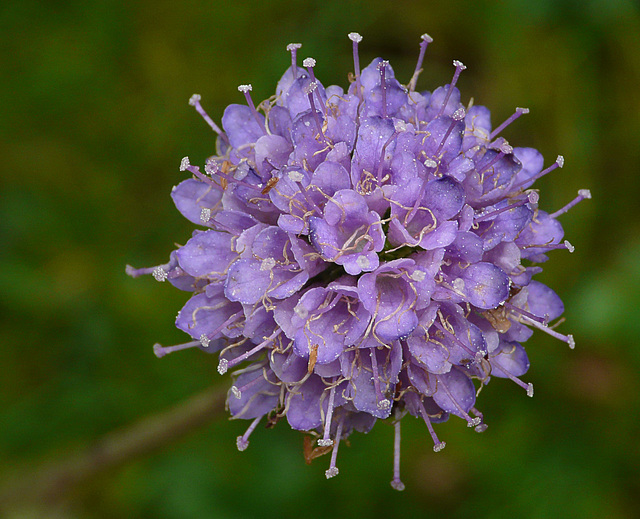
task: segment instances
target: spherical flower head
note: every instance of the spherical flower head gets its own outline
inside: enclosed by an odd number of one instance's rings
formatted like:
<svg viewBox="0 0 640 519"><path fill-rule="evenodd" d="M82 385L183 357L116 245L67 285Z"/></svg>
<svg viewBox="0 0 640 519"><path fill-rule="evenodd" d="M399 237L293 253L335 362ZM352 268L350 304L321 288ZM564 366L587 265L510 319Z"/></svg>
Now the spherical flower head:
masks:
<svg viewBox="0 0 640 519"><path fill-rule="evenodd" d="M277 85L273 101L254 104L249 84L239 85L245 101L226 107L220 128L201 107L199 94L189 100L218 136L217 150L201 170L184 157L179 169L192 175L173 189L172 196L179 211L200 228L171 255L169 263L146 269L126 268L134 278L145 273L193 294L176 318L176 325L194 340L173 347L153 346L157 357L192 347L219 355L219 374L232 373L227 405L232 417L252 420L246 432L237 439L238 450L246 450L252 432L267 415L285 417L292 428L308 433L318 445L305 450L308 459L330 452L327 479L336 476L338 447L353 431L368 432L379 418L392 420L395 433L392 487L400 491L400 422L407 412L423 420L437 453L445 447L432 426L454 414L479 433L487 429L483 414L476 407L476 395L492 376L511 380L533 397L533 384L522 380L530 365L523 343L538 329L574 347L574 336L561 334L552 323L565 311L562 301L552 289L534 279L555 249L573 250L557 218L592 194L583 188L576 199L552 214L540 209L536 180L565 164L561 156L545 170L541 154L533 148L511 146L502 136L503 129L529 110L521 108L494 129L486 106L463 106L456 84L465 66L456 59L451 83L430 91L415 91L429 37L423 34L415 73L406 86L399 83L389 62L377 58L361 71L357 52L363 36L350 32L354 53L354 82L347 88L323 85L314 75L315 59L305 58L301 69L296 62L300 44L290 44L291 64Z"/></svg>

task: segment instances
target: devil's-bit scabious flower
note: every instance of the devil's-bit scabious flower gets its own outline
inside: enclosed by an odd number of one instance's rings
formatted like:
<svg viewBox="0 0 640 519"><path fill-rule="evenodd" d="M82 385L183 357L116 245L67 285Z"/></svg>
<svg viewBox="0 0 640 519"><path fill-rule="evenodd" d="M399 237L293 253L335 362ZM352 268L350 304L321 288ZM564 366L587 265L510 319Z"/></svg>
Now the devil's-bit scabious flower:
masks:
<svg viewBox="0 0 640 519"><path fill-rule="evenodd" d="M533 148L511 147L500 133L528 109L520 108L494 130L487 107L461 104L456 82L465 65L455 60L452 83L428 93L415 90L429 36L423 35L416 70L406 87L399 83L390 64L378 58L361 71L358 56L359 33L352 33L355 75L348 89L322 85L314 76L315 59L306 58L301 69L297 64L298 43L287 46L293 60L276 87L276 94L255 107L249 84L238 87L247 102L226 107L220 128L204 111L196 94L189 101L218 135L216 154L208 159L202 170L184 158L179 169L192 175L173 189L172 197L180 213L200 227L186 243L171 254L169 263L148 269L126 268L129 275L151 274L193 294L179 314L175 324L194 340L172 347L154 346L157 357L193 346L219 355L219 374L234 371L226 405L233 417L252 420L247 432L236 440L240 451L248 446L249 436L263 418L271 424L285 417L292 428L310 433L319 443L308 457L332 451L327 477L338 475L336 459L340 442L354 431L368 432L378 419L392 419L395 429L393 487L400 490L400 419L407 413L423 420L438 452L445 446L432 426L455 414L480 433L487 427L475 406L477 392L493 377L508 378L533 396L533 386L520 378L530 366L523 344L537 328L574 347L573 336L560 333L550 323L563 313L563 303L553 290L532 278L553 249L573 250L557 218L591 193L585 189L567 206L551 214L539 209L534 181L564 164L561 156L546 169L541 154Z"/></svg>

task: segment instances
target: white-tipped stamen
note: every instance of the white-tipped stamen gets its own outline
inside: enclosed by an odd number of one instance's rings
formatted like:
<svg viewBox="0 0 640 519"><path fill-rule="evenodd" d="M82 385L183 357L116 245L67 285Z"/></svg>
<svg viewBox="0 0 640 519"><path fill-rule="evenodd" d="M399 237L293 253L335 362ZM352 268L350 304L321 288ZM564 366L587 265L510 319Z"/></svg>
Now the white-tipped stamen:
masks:
<svg viewBox="0 0 640 519"><path fill-rule="evenodd" d="M153 349L154 353L157 358L161 358L168 354L179 351L195 347L201 345L200 341L192 341L177 345L166 347L163 346L158 343L154 344Z"/></svg>
<svg viewBox="0 0 640 519"><path fill-rule="evenodd" d="M228 369L229 361L228 360L224 358L220 358L219 360L219 364L217 368L217 372L218 371L220 375L224 375L227 371Z"/></svg>
<svg viewBox="0 0 640 519"><path fill-rule="evenodd" d="M230 368L242 362L263 349L269 344L273 342L276 337L282 332L279 328L262 342L250 350L239 356L229 361L227 359L221 358L219 363L218 370L219 374L224 374Z"/></svg>
<svg viewBox="0 0 640 519"><path fill-rule="evenodd" d="M536 204L539 198L536 192L532 191L533 192L528 193L525 199L519 200L502 208L485 213L474 217L474 222L477 223L495 218L495 217L504 212L512 210L527 204Z"/></svg>
<svg viewBox="0 0 640 519"><path fill-rule="evenodd" d="M251 96L252 86L251 84L244 84L238 86L238 90L244 94L245 98L254 119L264 134L266 134L266 131L264 127L264 122L261 120Z"/></svg>
<svg viewBox="0 0 640 519"><path fill-rule="evenodd" d="M453 64L456 69L450 85L447 90L444 101L438 114L437 117L441 116L444 113L452 92L455 87L460 74L466 67L463 63L457 60L453 60Z"/></svg>
<svg viewBox="0 0 640 519"><path fill-rule="evenodd" d="M507 376L511 380L526 391L528 396L533 396L533 385L530 383L524 383L521 379L514 375L508 370L501 365L497 360L499 355L497 355L490 359L491 364L495 366Z"/></svg>
<svg viewBox="0 0 640 519"><path fill-rule="evenodd" d="M360 69L359 60L358 45L361 40L362 42L362 36L358 33L352 32L348 34L349 39L351 39L353 43L354 72L356 80L356 94L362 102L362 96L360 80Z"/></svg>
<svg viewBox="0 0 640 519"><path fill-rule="evenodd" d="M567 240L563 240L565 241L563 242L565 246L570 253L572 253L575 251L575 247Z"/></svg>
<svg viewBox="0 0 640 519"><path fill-rule="evenodd" d="M199 94L193 94L189 100L189 104L194 107L199 114L212 129L216 133L220 136L227 145L229 145L228 137L225 133L213 120L206 112L203 108L200 103L201 97Z"/></svg>
<svg viewBox="0 0 640 519"><path fill-rule="evenodd" d="M241 399L242 397L242 392L236 387L238 386L233 385L230 389L231 392L236 399Z"/></svg>
<svg viewBox="0 0 640 519"><path fill-rule="evenodd" d="M559 155L556 161L550 166L539 173L517 184L510 188L510 192L516 191L528 183L530 185L552 171L558 168L563 166L564 162L563 157Z"/></svg>
<svg viewBox="0 0 640 519"><path fill-rule="evenodd" d="M421 400L419 402L419 411L427 427L434 444L433 448L434 452L439 452L446 447L446 442L441 442L437 436L434 430L428 415Z"/></svg>
<svg viewBox="0 0 640 519"><path fill-rule="evenodd" d="M523 114L529 114L529 108L522 108L518 107L512 115L494 130L490 133L489 140L493 140L503 130L509 125Z"/></svg>
<svg viewBox="0 0 640 519"><path fill-rule="evenodd" d="M562 341L567 343L572 350L575 346L575 342L572 335L564 335L552 329L551 327L541 324L525 315L521 315L519 320L524 324L530 325Z"/></svg>
<svg viewBox="0 0 640 519"><path fill-rule="evenodd" d="M254 419L247 430L244 435L237 437L236 442L237 447L240 452L246 450L249 445L249 438L251 434L257 426L263 416L261 416Z"/></svg>
<svg viewBox="0 0 640 519"><path fill-rule="evenodd" d="M386 68L390 62L383 60L377 66L380 73L380 79L382 98L382 118L387 119L387 109L386 88L387 90L386 81Z"/></svg>
<svg viewBox="0 0 640 519"><path fill-rule="evenodd" d="M291 43L287 45L286 50L291 53L291 67L293 78L296 79L297 77L297 50L301 48L302 44L298 43Z"/></svg>
<svg viewBox="0 0 640 519"><path fill-rule="evenodd" d="M578 192L578 196L573 200L563 207L557 211L549 215L552 218L556 218L561 215L566 213L577 204L586 199L591 199L592 197L590 190L586 189L580 189Z"/></svg>
<svg viewBox="0 0 640 519"><path fill-rule="evenodd" d="M376 393L377 405L378 409L384 410L388 409L391 405L390 401L384 397L380 385L379 374L376 353L376 348L369 348L372 370L372 376L374 387Z"/></svg>
<svg viewBox="0 0 640 519"><path fill-rule="evenodd" d="M533 397L534 393L533 383L529 383L526 391L528 397Z"/></svg>
<svg viewBox="0 0 640 519"><path fill-rule="evenodd" d="M203 348L208 348L210 344L210 339L205 334L201 334L199 338L199 341Z"/></svg>
<svg viewBox="0 0 640 519"><path fill-rule="evenodd" d="M416 86L419 75L422 70L422 65L426 49L429 43L430 43L434 40L426 33L421 36L420 51L417 63L413 74L411 78L408 87L410 92L414 91Z"/></svg>
<svg viewBox="0 0 640 519"><path fill-rule="evenodd" d="M337 460L338 448L340 443L343 425L344 418L342 418L339 423L337 428L335 441L333 447L329 469L325 470L325 475L327 479L334 477L340 473L336 465Z"/></svg>
<svg viewBox="0 0 640 519"><path fill-rule="evenodd" d="M330 439L330 435L331 423L334 405L335 391L335 386L331 386L329 394L329 400L328 404L327 413L324 425L324 431L323 438L318 440L318 445L323 446L328 446L333 445L333 440Z"/></svg>

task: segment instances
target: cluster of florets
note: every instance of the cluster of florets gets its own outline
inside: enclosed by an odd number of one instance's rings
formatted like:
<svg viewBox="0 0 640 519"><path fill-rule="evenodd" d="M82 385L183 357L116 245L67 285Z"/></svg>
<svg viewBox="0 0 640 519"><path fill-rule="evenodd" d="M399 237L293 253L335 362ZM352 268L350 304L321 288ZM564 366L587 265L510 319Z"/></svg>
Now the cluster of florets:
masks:
<svg viewBox="0 0 640 519"><path fill-rule="evenodd" d="M177 316L176 325L195 340L178 346L154 346L157 357L192 346L219 355L219 373L234 369L226 406L233 417L254 420L237 442L239 450L247 448L249 436L263 417L272 424L285 416L291 427L315 435L318 445L307 457L333 451L327 477L337 475L336 459L339 442L354 431L368 432L378 419L393 418L396 432L393 487L403 489L399 474L400 419L407 413L424 420L437 452L445 446L431 426L455 414L480 433L487 427L475 406L476 394L493 376L510 379L533 396L533 386L520 379L530 365L523 344L537 327L574 347L573 336L560 334L549 323L563 313L563 303L553 290L532 279L552 249L573 249L556 217L590 194L585 190L572 202L552 215L538 208L538 193L531 188L535 180L563 164L562 156L544 170L542 154L532 148L513 148L498 134L527 109L518 108L508 120L492 130L488 108L461 104L456 82L464 66L456 60L452 83L428 93L414 90L429 37L423 35L416 71L406 87L398 82L389 63L379 58L360 71L358 59L359 34L352 33L355 73L347 91L338 86L325 87L315 78L312 57L297 66L298 43L287 46L293 61L277 85L276 94L255 107L247 84L239 87L247 102L226 107L221 128L205 113L196 94L189 101L218 135L217 154L206 161L203 172L184 158L180 169L193 175L173 189L172 197L181 214L201 228L172 254L168 264L148 269L127 269L132 276L148 273L194 294Z"/></svg>

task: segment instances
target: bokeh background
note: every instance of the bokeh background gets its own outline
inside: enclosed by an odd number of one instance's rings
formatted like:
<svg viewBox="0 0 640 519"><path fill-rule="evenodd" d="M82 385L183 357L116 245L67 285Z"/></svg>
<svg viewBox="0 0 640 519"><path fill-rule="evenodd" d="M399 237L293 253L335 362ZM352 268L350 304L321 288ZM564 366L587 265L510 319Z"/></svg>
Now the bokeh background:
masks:
<svg viewBox="0 0 640 519"><path fill-rule="evenodd" d="M636 302L640 283L640 10L632 0L321 1L236 1L14 0L0 6L0 134L2 165L0 200L0 494L15 480L34 487L32 497L3 496L1 517L156 518L349 517L633 518L640 507L639 446L640 328ZM217 122L226 104L243 101L236 85L251 82L256 101L267 97L290 62L286 43L303 42L300 58L316 57L316 75L326 84L345 84L352 68L350 30L362 33L361 64L379 55L390 60L401 82L413 73L421 33L432 35L419 88L430 90L451 80L454 57L468 65L458 84L464 98L489 107L497 124L519 105L532 109L503 133L513 145L538 147L550 163L562 153L567 164L540 181L541 207L552 212L572 199L579 188L590 188L594 196L561 218L576 252L556 251L539 279L553 287L567 303L565 331L576 336L575 350L538 332L526 345L533 366L525 378L537 387L533 400L508 381L494 380L478 402L491 428L476 435L455 418L437 428L448 447L436 456L424 424L409 417L403 421L403 494L390 489L393 427L380 422L369 435L355 434L339 454L339 477L324 479L327 457L305 466L300 435L281 423L273 430L257 429L246 452L238 453L234 440L248 424L228 420L224 412L182 439L85 481L50 502L41 501L36 478L41 464L56 464L110 432L171 407L214 385L224 390L229 378L217 375L215 358L192 350L158 360L152 355L152 343L176 344L185 338L172 324L187 295L149 278L134 280L125 276L124 265L147 266L164 263L175 242L186 242L192 227L174 208L168 193L184 177L177 169L183 155L200 164L214 150L213 134L186 101L196 91Z"/></svg>

